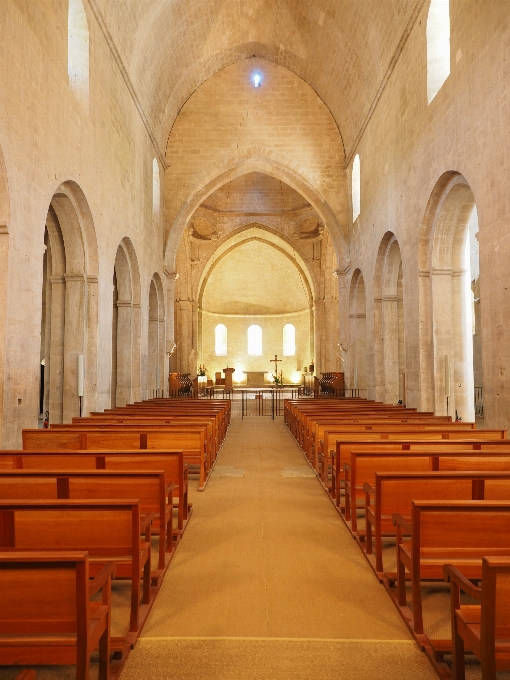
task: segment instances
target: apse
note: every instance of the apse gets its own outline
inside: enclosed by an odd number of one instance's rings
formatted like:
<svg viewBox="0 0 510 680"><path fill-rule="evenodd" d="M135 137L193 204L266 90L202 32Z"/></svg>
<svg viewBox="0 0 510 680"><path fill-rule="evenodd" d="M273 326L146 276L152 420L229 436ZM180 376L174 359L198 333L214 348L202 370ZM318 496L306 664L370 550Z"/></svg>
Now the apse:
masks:
<svg viewBox="0 0 510 680"><path fill-rule="evenodd" d="M276 355L282 360L277 369L282 371L285 382L300 382L303 366L309 363L311 352L311 336L313 328L313 311L309 286L303 273L296 261L276 243L278 239L266 240L263 230L250 229L251 237L226 249L210 269L205 279L199 304L200 333L201 343L200 354L210 376L228 366L235 368L234 380L241 385L253 380L269 382L269 372L274 371L274 365L269 362Z"/></svg>

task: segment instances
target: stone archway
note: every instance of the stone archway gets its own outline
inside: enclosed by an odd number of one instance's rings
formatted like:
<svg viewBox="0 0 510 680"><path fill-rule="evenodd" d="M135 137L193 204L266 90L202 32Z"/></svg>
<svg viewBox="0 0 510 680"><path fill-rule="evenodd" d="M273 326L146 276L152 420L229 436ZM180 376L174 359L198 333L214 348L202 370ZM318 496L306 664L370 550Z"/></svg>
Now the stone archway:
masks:
<svg viewBox="0 0 510 680"><path fill-rule="evenodd" d="M387 232L382 239L377 256L374 280L374 339L376 399L389 403L395 403L400 400L405 401L405 346L403 290L404 286L401 252L397 239L392 232Z"/></svg>
<svg viewBox="0 0 510 680"><path fill-rule="evenodd" d="M236 368L235 381L243 382L242 374L267 374L271 369L270 358L276 354L283 358L283 363L279 368L288 382L300 382L302 366L308 364L313 353L314 333L313 297L307 275L297 259L293 257L282 240L255 226L237 234L226 241L223 248L211 258L202 276L198 298L199 330L199 361L205 364L212 376L227 365ZM215 331L218 325L225 326L228 340L226 353L215 354ZM260 353L250 352L248 339L249 329L255 325L259 329L262 340ZM284 350L284 327L293 325L296 341L296 350L289 353Z"/></svg>
<svg viewBox="0 0 510 680"><path fill-rule="evenodd" d="M113 278L112 351L111 403L112 407L123 406L140 398L140 281L138 263L133 245L130 239L125 237L118 246L115 260Z"/></svg>
<svg viewBox="0 0 510 680"><path fill-rule="evenodd" d="M422 326L422 347L421 368L425 383L429 388L429 400L437 414L456 413L464 420L474 421L475 415L475 374L482 384L482 352L480 326L480 293L478 247L478 218L475 199L468 181L460 173L448 172L440 178L430 197L423 225L420 243L420 294Z"/></svg>
<svg viewBox="0 0 510 680"><path fill-rule="evenodd" d="M44 242L41 332L41 381L40 410L49 412L50 423L68 422L80 413L80 400L78 396L78 356L83 355L85 376L82 412L92 409L96 399L97 348L97 246L91 213L84 195L75 182L65 182L58 187L51 200L46 219Z"/></svg>

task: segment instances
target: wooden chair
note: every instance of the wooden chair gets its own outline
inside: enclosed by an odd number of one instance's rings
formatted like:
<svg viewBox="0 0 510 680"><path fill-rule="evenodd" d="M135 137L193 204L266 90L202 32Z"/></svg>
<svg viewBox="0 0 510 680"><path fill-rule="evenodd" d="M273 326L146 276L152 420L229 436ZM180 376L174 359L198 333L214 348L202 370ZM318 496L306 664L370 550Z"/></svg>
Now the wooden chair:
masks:
<svg viewBox="0 0 510 680"><path fill-rule="evenodd" d="M94 580L90 581L88 553L81 552L18 552L0 553L0 665L61 665L76 664L76 680L89 680L90 655L99 645L99 680L108 680L110 659L110 602L111 580L115 565L106 563ZM18 675L18 679L28 680L35 677L35 672L26 670ZM102 589L102 598L101 602L91 601L91 597Z"/></svg>
<svg viewBox="0 0 510 680"><path fill-rule="evenodd" d="M510 559L506 557L484 557L482 561L482 581L481 588L474 586L458 569L451 565L444 565L444 578L451 583L451 611L453 650L453 680L465 680L464 652L466 648L480 660L483 680L496 680L497 671L510 670ZM479 601L480 605L461 605L460 598L461 590L474 599Z"/></svg>

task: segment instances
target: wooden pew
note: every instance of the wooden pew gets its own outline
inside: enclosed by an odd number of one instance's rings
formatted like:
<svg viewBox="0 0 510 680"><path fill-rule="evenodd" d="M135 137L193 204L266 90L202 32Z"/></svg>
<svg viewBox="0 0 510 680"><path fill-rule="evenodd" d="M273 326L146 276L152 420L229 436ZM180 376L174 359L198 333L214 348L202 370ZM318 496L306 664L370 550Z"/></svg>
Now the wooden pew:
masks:
<svg viewBox="0 0 510 680"><path fill-rule="evenodd" d="M468 579L481 579L482 558L486 556L510 557L510 545L508 539L510 528L510 501L412 501L410 522L399 514L393 515L397 530L397 581L398 605L405 610L405 615L409 617L405 587L407 570L411 577L412 605L411 620L415 634L423 634L423 623L421 581L439 580L443 578L443 568L445 564L452 564L461 570Z"/></svg>
<svg viewBox="0 0 510 680"><path fill-rule="evenodd" d="M392 421L385 423L373 422L368 426L357 424L346 424L342 427L336 426L334 432L327 431L326 436L331 451L331 443L345 439L350 437L354 438L358 435L367 435L374 434L373 439L397 439L401 438L412 439L460 439L481 438L480 431L473 431L468 424L459 427L455 424L448 424L440 425L427 422L417 423L405 423ZM327 482L328 466L327 462L328 457L324 455L325 447L323 450L319 447L315 454L312 464L319 474L324 486ZM487 438L500 438L498 430L495 436L491 430Z"/></svg>
<svg viewBox="0 0 510 680"><path fill-rule="evenodd" d="M337 505L341 507L341 490L344 480L344 464L349 464L351 451L407 451L433 451L476 450L505 452L510 451L510 440L504 439L491 439L485 440L478 435L484 431L474 431L470 434L477 432L477 437L468 439L447 439L437 438L423 439L419 433L414 439L408 437L406 432L402 437L397 437L390 439L378 438L379 433L362 433L356 437L351 437L347 440L337 440L335 451L330 452L332 461L331 487L330 492Z"/></svg>
<svg viewBox="0 0 510 680"><path fill-rule="evenodd" d="M209 458L205 448L204 430L200 429L193 430L163 429L155 431L141 428L85 429L72 428L68 430L23 430L23 450L54 450L58 449L70 451L75 450L103 451L110 450L184 450L184 461L189 464L200 465L200 481L199 490L203 490L210 474Z"/></svg>
<svg viewBox="0 0 510 680"><path fill-rule="evenodd" d="M476 470L481 471L505 471L510 470L510 450L506 453L481 455L481 451L467 451L459 450L454 452L442 451L434 451L367 452L351 450L350 463L344 464L345 478L345 485L344 508L346 521L351 521L351 526L353 533L357 533L357 519L355 509L358 505L357 501L365 499L366 485L374 485L376 473L381 472L411 472ZM414 498L428 498L420 495Z"/></svg>
<svg viewBox="0 0 510 680"><path fill-rule="evenodd" d="M393 514L399 514L406 518L410 518L412 500L510 500L510 454L498 462L508 467L506 472L471 471L467 472L376 472L374 486L364 483L365 497L366 544L366 555L375 555L375 570L381 578L384 572L382 542L382 537L395 537L396 533L392 520Z"/></svg>
<svg viewBox="0 0 510 680"><path fill-rule="evenodd" d="M333 422L329 419L314 421L311 435L308 445L308 457L311 461L316 457L321 460L322 456L335 446L337 436L341 437L346 431L356 432L371 431L391 431L396 427L402 425L401 431L412 430L430 430L441 429L445 431L456 430L469 430L476 429L474 423L453 423L434 418L419 418L413 417L405 418L401 416L390 416L383 418L378 415L373 418L343 419Z"/></svg>
<svg viewBox="0 0 510 680"><path fill-rule="evenodd" d="M89 680L90 655L99 645L99 680L108 680L110 660L110 605L111 580L115 565L106 563L94 580L90 582L90 565L87 553L81 551L41 552L0 552L0 665L40 665L75 664L77 680ZM18 677L29 679L35 677L34 671L23 671ZM103 594L100 602L90 600L101 589Z"/></svg>
<svg viewBox="0 0 510 680"><path fill-rule="evenodd" d="M46 499L50 500L61 499L85 499L89 500L139 498L141 515L152 514L155 519L151 529L158 535L159 563L155 576L159 577L166 565L165 554L173 552L173 483L167 484L164 471L156 472L116 472L103 470L89 471L69 471L65 472L21 470L17 471L0 472L0 499Z"/></svg>
<svg viewBox="0 0 510 680"><path fill-rule="evenodd" d="M482 562L482 581L481 588L473 585L464 574L452 565L444 565L444 579L451 584L451 609L453 656L453 680L465 680L465 671L464 654L466 648L480 660L483 680L496 680L498 671L510 671L510 624L508 616L510 609L510 559L501 557L483 557ZM479 605L461 605L460 591L479 602Z"/></svg>
<svg viewBox="0 0 510 680"><path fill-rule="evenodd" d="M158 472L163 470L165 474L165 481L167 485L174 484L174 498L177 502L178 514L177 534L181 534L188 519L190 506L188 499L188 467L184 462L183 451L159 451L151 449L147 451L86 451L50 450L37 451L7 450L0 450L0 471L17 470L46 470L52 472L62 471L107 470L122 472Z"/></svg>
<svg viewBox="0 0 510 680"><path fill-rule="evenodd" d="M89 568L91 575L97 574L105 562L116 562L116 577L131 580L131 599L129 633L126 639L134 642L139 634L143 619L142 615L147 613L151 595L151 566L150 543L152 515L146 515L142 523L139 500L103 500L97 501L75 500L0 500L0 553L7 551L42 551L51 546L63 551L86 550L89 555ZM144 541L139 540L141 531L145 536ZM126 641L117 641L122 648ZM145 607L142 613L140 599ZM139 586L142 578L143 589Z"/></svg>

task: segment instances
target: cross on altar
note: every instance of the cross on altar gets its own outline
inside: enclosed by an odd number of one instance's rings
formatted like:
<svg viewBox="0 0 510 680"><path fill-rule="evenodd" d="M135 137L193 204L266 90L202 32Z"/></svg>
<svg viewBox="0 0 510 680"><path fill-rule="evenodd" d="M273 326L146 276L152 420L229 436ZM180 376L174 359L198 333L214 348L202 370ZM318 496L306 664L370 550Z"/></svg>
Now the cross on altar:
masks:
<svg viewBox="0 0 510 680"><path fill-rule="evenodd" d="M283 360L278 359L277 354L275 354L275 358L269 361L272 363L275 363L275 370L276 376L278 373L278 363L282 362Z"/></svg>

